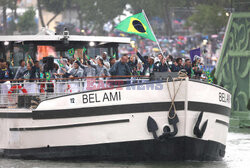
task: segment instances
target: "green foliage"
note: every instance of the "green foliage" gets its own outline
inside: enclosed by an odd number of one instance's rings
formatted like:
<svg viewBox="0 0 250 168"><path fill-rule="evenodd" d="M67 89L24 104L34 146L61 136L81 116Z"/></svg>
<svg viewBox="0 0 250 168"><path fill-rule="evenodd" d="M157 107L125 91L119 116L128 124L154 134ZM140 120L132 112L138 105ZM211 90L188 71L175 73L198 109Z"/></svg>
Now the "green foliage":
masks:
<svg viewBox="0 0 250 168"><path fill-rule="evenodd" d="M227 12L222 7L215 5L197 5L196 8L197 12L196 12L191 16L190 16L188 20L196 31L201 32L207 34L212 34L217 33L226 25L228 18L225 14Z"/></svg>
<svg viewBox="0 0 250 168"><path fill-rule="evenodd" d="M143 8L150 20L154 17L160 17L163 21L163 27L159 28L159 25L152 25L154 30L156 30L155 34L162 34L155 28L163 29L163 34L172 35L174 34L174 30L172 30L172 25L173 8L185 8L186 13L182 13L182 19L187 19L190 15L188 26L193 26L196 31L204 33L217 33L222 27L226 26L227 18L224 10L225 8L230 9L232 1L232 6L237 11L245 10L246 11L250 9L249 0L37 0L40 20L43 26L47 26L60 14L67 9L72 10L77 12L77 18L80 24L80 28L87 27L94 30L100 34L103 34L103 25L109 21L114 25L113 20L116 16L122 15L127 4L131 5L131 10L132 14L140 13ZM16 6L17 0L0 0L0 6L5 6L13 11L16 11ZM42 9L43 9L55 14L46 24L43 21ZM217 15L221 12L221 16ZM15 27L14 22L12 27Z"/></svg>
<svg viewBox="0 0 250 168"><path fill-rule="evenodd" d="M58 15L69 7L70 1L71 0L37 0L37 5L39 13L39 16L42 26L45 27L45 24L43 18L42 8L50 12L54 13L54 16L48 21L46 25L49 26L49 25Z"/></svg>
<svg viewBox="0 0 250 168"><path fill-rule="evenodd" d="M6 5L8 2L7 0L0 0L0 5L1 7Z"/></svg>
<svg viewBox="0 0 250 168"><path fill-rule="evenodd" d="M87 27L94 27L92 28L102 34L103 25L107 22L110 21L112 22L115 17L122 14L124 9L127 3L126 1L116 0L83 0L85 1L79 0L72 0L71 2L71 6L73 6L77 12L79 21L80 23L80 28L83 28L83 21L87 22Z"/></svg>
<svg viewBox="0 0 250 168"><path fill-rule="evenodd" d="M247 109L250 110L250 99L248 100Z"/></svg>
<svg viewBox="0 0 250 168"><path fill-rule="evenodd" d="M144 9L149 19L150 19L153 17L158 17L164 20L163 25L164 23L164 28L165 34L170 35L172 35L173 31L172 31L171 12L171 8L176 7L183 7L187 5L187 1L185 0L135 0L137 1L132 0L128 0L128 2L132 7L132 12L133 14L138 13L142 11L142 9ZM152 25L152 26L154 30L154 25Z"/></svg>
<svg viewBox="0 0 250 168"><path fill-rule="evenodd" d="M69 4L70 1L68 0L42 0L41 2L43 6L43 8L50 12L55 13L55 14L60 13L66 9L68 8Z"/></svg>
<svg viewBox="0 0 250 168"><path fill-rule="evenodd" d="M34 9L33 8L29 8L22 16L19 16L18 28L20 32L28 32L33 33L37 31L37 25L35 21L35 16L36 14Z"/></svg>

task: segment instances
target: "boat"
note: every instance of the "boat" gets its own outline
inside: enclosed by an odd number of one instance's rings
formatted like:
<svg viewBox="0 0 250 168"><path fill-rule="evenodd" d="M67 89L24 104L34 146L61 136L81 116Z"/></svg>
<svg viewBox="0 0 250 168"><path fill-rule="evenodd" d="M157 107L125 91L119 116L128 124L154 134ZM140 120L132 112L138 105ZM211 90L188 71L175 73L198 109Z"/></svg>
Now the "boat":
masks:
<svg viewBox="0 0 250 168"><path fill-rule="evenodd" d="M231 103L231 95L227 89L217 85L171 73L155 73L149 78L137 79L137 82L111 86L99 87L74 93L60 94L48 92L32 95L21 93L7 95L7 99L14 97L13 104L0 108L0 152L2 157L28 159L50 159L54 160L67 159L79 159L89 161L150 161L154 160L163 161L178 161L182 160L213 161L220 160L225 156L226 141L228 132ZM9 49L14 51L16 46L29 45L32 51L36 52L37 46L52 45L61 52L73 47L89 46L88 50L106 48L110 55L118 50L120 44L127 45L131 42L129 38L113 37L101 37L71 36L67 32L62 35L12 36L0 36L0 45L8 44L9 48L5 47L5 54ZM90 46L90 42L96 44ZM20 90L25 89L21 85Z"/></svg>

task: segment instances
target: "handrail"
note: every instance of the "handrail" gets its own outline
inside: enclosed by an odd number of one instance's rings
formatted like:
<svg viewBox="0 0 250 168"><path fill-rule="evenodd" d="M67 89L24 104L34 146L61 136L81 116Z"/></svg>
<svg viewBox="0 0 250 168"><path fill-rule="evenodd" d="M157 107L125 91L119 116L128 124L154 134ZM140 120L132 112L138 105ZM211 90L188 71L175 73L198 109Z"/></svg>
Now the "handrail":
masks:
<svg viewBox="0 0 250 168"><path fill-rule="evenodd" d="M96 76L94 80L75 80L53 81L45 81L39 81L44 79L40 79L34 82L30 82L26 80L22 83L14 82L10 82L0 83L0 108L13 107L17 107L19 102L19 97L22 104L22 96L35 97L39 98L39 100L44 100L48 98L58 96L85 91L91 90L108 89L115 89L117 85L119 87L123 85L123 82L128 83L141 83L150 79L148 78L136 78L110 79L96 79ZM80 78L74 78L77 79L85 79L83 78L93 79L93 77L82 77ZM64 79L73 79L71 78L61 78ZM19 80L11 80L14 81L21 81ZM130 76L124 76L127 77L132 77ZM137 76L131 76L134 77L139 77Z"/></svg>
<svg viewBox="0 0 250 168"><path fill-rule="evenodd" d="M132 75L128 75L126 76L101 76L85 77L79 77L63 78L52 78L49 80L65 80L80 79L87 79L102 78L109 78L113 79L118 78L135 78L133 77L139 78L137 77L142 78L148 78L151 76L142 76L136 75L138 76ZM41 81L41 80L43 81L47 79L45 78L36 78L34 79L8 79L0 80L0 82L4 82L8 81L12 82L27 81L39 81L37 80Z"/></svg>

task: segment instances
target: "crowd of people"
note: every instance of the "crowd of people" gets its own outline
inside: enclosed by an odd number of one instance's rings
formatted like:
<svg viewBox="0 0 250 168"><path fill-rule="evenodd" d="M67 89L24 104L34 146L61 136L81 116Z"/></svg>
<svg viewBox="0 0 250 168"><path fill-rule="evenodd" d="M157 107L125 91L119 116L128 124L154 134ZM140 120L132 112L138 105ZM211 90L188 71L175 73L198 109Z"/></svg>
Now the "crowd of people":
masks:
<svg viewBox="0 0 250 168"><path fill-rule="evenodd" d="M69 91L72 92L77 92L85 90L88 87L86 82L78 82L88 79L94 80L113 79L128 79L131 81L132 78L145 76L149 76L154 72L177 72L181 71L186 74L189 78L199 78L202 74L202 65L200 57L196 56L194 61L188 59L184 60L181 58L174 59L171 55L165 56L160 53L155 57L149 56L142 56L138 51L136 55L129 56L126 54L122 55L118 61L113 57L109 57L107 53L103 52L101 56L97 56L94 58L89 58L85 53L82 59L70 59L61 57L58 61L54 61L53 66L49 71L46 64L42 64L38 61L34 61L30 58L29 62L20 59L18 70L14 73L10 67L10 63L0 58L0 75L1 93L7 93L11 85L10 81L13 83L21 83L27 89L28 93L37 93L41 92L41 88L36 82L45 80L50 81L54 81L54 88L56 92L61 93ZM51 78L46 79L48 75ZM69 84L64 84L70 81Z"/></svg>

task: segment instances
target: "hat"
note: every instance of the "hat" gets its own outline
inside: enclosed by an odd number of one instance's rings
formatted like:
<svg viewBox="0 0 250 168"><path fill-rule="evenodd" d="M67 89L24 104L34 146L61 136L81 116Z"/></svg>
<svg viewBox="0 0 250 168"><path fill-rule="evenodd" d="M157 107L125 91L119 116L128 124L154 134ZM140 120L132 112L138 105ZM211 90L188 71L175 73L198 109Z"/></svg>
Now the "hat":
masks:
<svg viewBox="0 0 250 168"><path fill-rule="evenodd" d="M160 59L157 57L155 57L154 60L155 64L157 62L160 62Z"/></svg>
<svg viewBox="0 0 250 168"><path fill-rule="evenodd" d="M196 55L194 56L194 60L202 59L199 57L201 56Z"/></svg>
<svg viewBox="0 0 250 168"><path fill-rule="evenodd" d="M152 56L148 57L153 60L156 58Z"/></svg>
<svg viewBox="0 0 250 168"><path fill-rule="evenodd" d="M100 59L103 60L103 59L99 54L96 58L96 60Z"/></svg>

